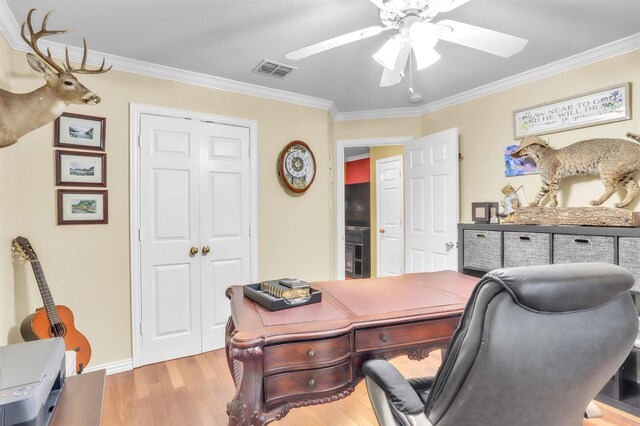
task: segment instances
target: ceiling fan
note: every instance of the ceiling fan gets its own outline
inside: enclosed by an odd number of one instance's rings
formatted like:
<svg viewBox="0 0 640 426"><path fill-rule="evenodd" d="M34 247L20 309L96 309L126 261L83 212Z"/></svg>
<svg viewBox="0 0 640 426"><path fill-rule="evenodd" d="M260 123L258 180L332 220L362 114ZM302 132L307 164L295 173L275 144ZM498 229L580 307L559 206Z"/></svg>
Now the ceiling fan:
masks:
<svg viewBox="0 0 640 426"><path fill-rule="evenodd" d="M384 67L380 86L393 86L402 80L408 59L413 50L417 70L421 70L436 62L440 57L434 48L438 40L444 40L506 58L520 52L528 42L528 40L500 32L456 21L445 19L435 23L431 22L438 13L451 11L471 0L368 0L379 8L379 14L382 25L365 28L326 40L286 53L285 57L290 60L297 60L353 42L375 36L385 31L398 30L398 34L392 35L372 57Z"/></svg>

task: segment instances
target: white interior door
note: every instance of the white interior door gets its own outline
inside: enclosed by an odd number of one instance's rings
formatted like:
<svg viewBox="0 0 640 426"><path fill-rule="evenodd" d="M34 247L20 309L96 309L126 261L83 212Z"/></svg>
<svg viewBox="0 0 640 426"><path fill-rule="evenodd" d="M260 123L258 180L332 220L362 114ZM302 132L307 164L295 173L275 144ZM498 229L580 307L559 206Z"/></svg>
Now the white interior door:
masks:
<svg viewBox="0 0 640 426"><path fill-rule="evenodd" d="M403 226L404 214L402 156L395 156L382 159L376 161L377 199L377 275L379 277L402 275L404 268L404 230Z"/></svg>
<svg viewBox="0 0 640 426"><path fill-rule="evenodd" d="M224 328L230 313L230 304L224 293L228 285L250 283L250 198L249 132L248 128L203 122L205 142L201 144L201 242L201 257L203 338L202 343L203 351L218 349L224 346ZM205 246L211 250L206 254Z"/></svg>
<svg viewBox="0 0 640 426"><path fill-rule="evenodd" d="M142 338L141 365L195 354L224 347L224 326L229 315L229 303L225 296L225 289L230 285L251 282L250 214L251 210L250 189L249 128L142 114L140 121L140 245L141 325Z"/></svg>
<svg viewBox="0 0 640 426"><path fill-rule="evenodd" d="M457 225L459 218L458 137L458 128L453 128L417 139L405 144L405 176L406 248L406 272L425 272L449 269L457 270Z"/></svg>
<svg viewBox="0 0 640 426"><path fill-rule="evenodd" d="M141 121L140 153L141 213L141 299L142 365L169 359L201 353L201 297L199 257L191 255L190 248L199 246L199 205L200 131L199 122L147 115L143 115Z"/></svg>

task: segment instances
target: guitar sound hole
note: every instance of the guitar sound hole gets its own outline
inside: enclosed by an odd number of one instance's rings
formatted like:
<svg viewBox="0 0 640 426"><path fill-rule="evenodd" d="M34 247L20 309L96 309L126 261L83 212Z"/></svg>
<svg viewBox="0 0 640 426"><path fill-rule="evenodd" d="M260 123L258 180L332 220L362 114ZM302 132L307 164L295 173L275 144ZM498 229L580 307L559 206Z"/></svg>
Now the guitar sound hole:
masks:
<svg viewBox="0 0 640 426"><path fill-rule="evenodd" d="M59 323L57 324L53 324L50 328L50 336L53 337L64 337L66 334L66 328L63 323Z"/></svg>

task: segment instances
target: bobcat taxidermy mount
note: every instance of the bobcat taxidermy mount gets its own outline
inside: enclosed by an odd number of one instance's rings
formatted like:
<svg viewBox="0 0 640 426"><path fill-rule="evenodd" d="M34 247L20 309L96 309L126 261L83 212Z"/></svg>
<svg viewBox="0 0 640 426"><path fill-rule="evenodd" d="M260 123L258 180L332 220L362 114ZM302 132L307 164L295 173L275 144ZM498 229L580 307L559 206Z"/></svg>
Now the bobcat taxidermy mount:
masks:
<svg viewBox="0 0 640 426"><path fill-rule="evenodd" d="M537 206L547 193L550 193L551 200L550 207L556 207L558 203L557 198L557 193L560 181L563 177L578 175L599 175L605 187L605 193L597 199L590 201L591 206L601 205L615 193L619 183L627 192L626 197L621 202L614 204L618 209L628 206L638 194L640 188L632 176L640 169L640 144L622 139L599 138L580 141L566 147L557 150L550 147L545 141L535 136L529 136L522 141L518 149L511 155L516 158L523 157L531 158L537 165L540 171L542 180L542 186L534 201L530 205ZM640 142L640 136L628 132L626 136Z"/></svg>

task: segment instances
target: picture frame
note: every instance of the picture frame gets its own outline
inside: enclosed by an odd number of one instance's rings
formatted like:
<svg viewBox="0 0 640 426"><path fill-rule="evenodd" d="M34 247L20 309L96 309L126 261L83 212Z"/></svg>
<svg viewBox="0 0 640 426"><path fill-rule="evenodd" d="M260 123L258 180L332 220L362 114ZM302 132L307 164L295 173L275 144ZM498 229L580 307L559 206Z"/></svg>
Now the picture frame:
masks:
<svg viewBox="0 0 640 426"><path fill-rule="evenodd" d="M57 189L57 221L58 225L80 224L108 224L108 190L75 190L71 189L67 190L61 189Z"/></svg>
<svg viewBox="0 0 640 426"><path fill-rule="evenodd" d="M518 149L520 145L513 145L508 145L505 149L504 153L505 169L505 177L511 177L528 175L533 174L539 174L540 172L538 167L534 160L528 157L513 158L512 153Z"/></svg>
<svg viewBox="0 0 640 426"><path fill-rule="evenodd" d="M91 150L105 151L106 118L102 117L93 116L70 113L63 113L54 121L54 147L60 147Z"/></svg>
<svg viewBox="0 0 640 426"><path fill-rule="evenodd" d="M55 150L56 186L92 186L105 187L107 178L106 153L94 153L60 150Z"/></svg>
<svg viewBox="0 0 640 426"><path fill-rule="evenodd" d="M528 136L541 135L631 119L631 82L626 82L574 96L564 98L513 111L513 138L517 140Z"/></svg>
<svg viewBox="0 0 640 426"><path fill-rule="evenodd" d="M474 223L499 223L499 219L498 215L499 211L499 202L472 202L472 219Z"/></svg>

